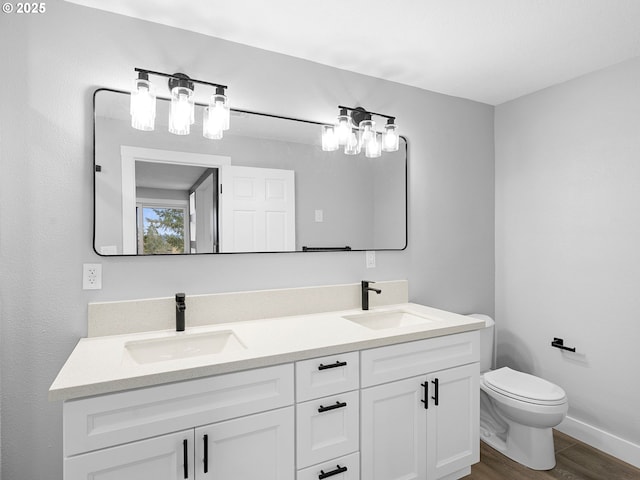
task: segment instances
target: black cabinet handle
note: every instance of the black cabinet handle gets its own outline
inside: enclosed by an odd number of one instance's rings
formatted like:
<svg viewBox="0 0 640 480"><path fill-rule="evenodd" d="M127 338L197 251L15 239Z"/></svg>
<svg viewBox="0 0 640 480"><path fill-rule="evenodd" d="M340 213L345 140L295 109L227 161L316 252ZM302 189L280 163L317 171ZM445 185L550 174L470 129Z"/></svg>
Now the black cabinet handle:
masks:
<svg viewBox="0 0 640 480"><path fill-rule="evenodd" d="M337 361L336 363L327 365L321 364L318 366L318 370L323 370L340 367L348 365L347 364L347 362L345 362Z"/></svg>
<svg viewBox="0 0 640 480"><path fill-rule="evenodd" d="M439 398L439 379L437 378L431 381L434 385L435 395L431 397L434 401L435 406L438 406Z"/></svg>
<svg viewBox="0 0 640 480"><path fill-rule="evenodd" d="M325 407L321 405L318 409L318 412L321 413L332 410L348 406L346 402L342 402L336 401L336 403L332 405Z"/></svg>
<svg viewBox="0 0 640 480"><path fill-rule="evenodd" d="M208 473L208 435L205 434L203 437L204 459L203 457L204 467L204 473Z"/></svg>
<svg viewBox="0 0 640 480"><path fill-rule="evenodd" d="M424 389L424 399L420 401L424 404L424 408L427 409L428 409L428 381L424 381L426 382L420 384Z"/></svg>
<svg viewBox="0 0 640 480"><path fill-rule="evenodd" d="M189 476L188 471L188 440L184 438L183 443L183 459L184 479L188 479Z"/></svg>
<svg viewBox="0 0 640 480"><path fill-rule="evenodd" d="M319 474L317 479L321 480L347 471L349 469L345 466L341 468L338 464L336 469L325 473L322 469Z"/></svg>
<svg viewBox="0 0 640 480"><path fill-rule="evenodd" d="M551 346L564 350L572 352L576 352L576 348L574 347L568 347L564 345L564 342L562 338L553 337L555 338L551 344Z"/></svg>

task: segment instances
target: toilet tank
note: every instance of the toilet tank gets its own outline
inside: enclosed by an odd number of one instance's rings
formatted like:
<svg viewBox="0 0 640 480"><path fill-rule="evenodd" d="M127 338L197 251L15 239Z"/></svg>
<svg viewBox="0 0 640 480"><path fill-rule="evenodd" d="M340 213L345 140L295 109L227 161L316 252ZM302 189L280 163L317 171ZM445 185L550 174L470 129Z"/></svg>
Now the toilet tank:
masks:
<svg viewBox="0 0 640 480"><path fill-rule="evenodd" d="M493 366L494 350L494 328L495 323L493 319L487 315L481 314L471 314L470 317L485 321L485 327L480 329L480 371L485 372L491 370Z"/></svg>

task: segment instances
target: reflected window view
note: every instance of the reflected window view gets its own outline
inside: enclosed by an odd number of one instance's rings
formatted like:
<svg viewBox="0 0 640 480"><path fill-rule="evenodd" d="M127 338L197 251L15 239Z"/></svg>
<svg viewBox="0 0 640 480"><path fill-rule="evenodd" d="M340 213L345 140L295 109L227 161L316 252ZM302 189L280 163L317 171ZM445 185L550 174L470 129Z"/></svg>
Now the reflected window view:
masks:
<svg viewBox="0 0 640 480"><path fill-rule="evenodd" d="M138 250L138 254L180 254L185 252L185 247L187 240L187 226L184 219L188 217L184 208L176 208L157 206L150 207L142 205L138 210L141 221L138 225L138 230L141 237Z"/></svg>

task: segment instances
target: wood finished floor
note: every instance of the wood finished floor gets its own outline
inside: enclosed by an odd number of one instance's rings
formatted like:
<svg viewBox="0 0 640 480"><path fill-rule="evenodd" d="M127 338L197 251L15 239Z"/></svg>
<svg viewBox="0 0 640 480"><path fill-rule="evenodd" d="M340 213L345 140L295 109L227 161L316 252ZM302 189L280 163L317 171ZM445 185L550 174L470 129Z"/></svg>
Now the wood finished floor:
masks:
<svg viewBox="0 0 640 480"><path fill-rule="evenodd" d="M571 480L640 480L640 470L607 454L564 434L554 430L554 439L556 455L556 465L554 469L547 471L535 471L522 466L481 442L481 462L471 467L473 472L462 480L548 480L552 479Z"/></svg>

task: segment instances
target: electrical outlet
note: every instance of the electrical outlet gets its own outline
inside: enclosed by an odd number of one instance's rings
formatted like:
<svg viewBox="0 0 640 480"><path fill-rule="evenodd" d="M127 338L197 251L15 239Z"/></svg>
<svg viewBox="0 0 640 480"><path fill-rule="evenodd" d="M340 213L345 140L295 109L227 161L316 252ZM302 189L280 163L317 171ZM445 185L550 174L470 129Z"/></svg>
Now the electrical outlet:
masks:
<svg viewBox="0 0 640 480"><path fill-rule="evenodd" d="M323 210L319 209L316 209L315 212L315 222L319 223L323 222Z"/></svg>
<svg viewBox="0 0 640 480"><path fill-rule="evenodd" d="M102 264L83 264L83 290L102 289Z"/></svg>
<svg viewBox="0 0 640 480"><path fill-rule="evenodd" d="M375 268L376 266L376 256L375 251L366 251L366 268Z"/></svg>

